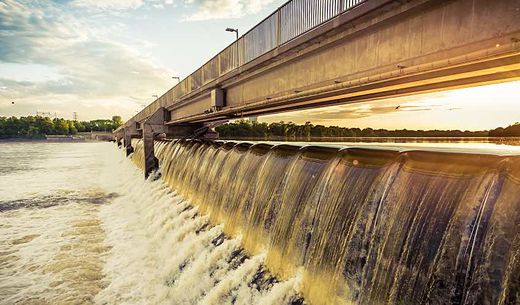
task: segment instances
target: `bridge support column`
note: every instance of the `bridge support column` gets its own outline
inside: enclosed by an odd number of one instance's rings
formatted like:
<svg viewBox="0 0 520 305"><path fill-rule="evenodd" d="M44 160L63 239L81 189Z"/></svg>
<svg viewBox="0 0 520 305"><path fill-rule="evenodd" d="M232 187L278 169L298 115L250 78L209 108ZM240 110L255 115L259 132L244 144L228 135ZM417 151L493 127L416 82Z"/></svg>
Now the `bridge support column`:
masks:
<svg viewBox="0 0 520 305"><path fill-rule="evenodd" d="M143 140L144 148L145 170L145 179L155 170L159 169L159 164L158 160L155 156L154 149L154 141L156 136L163 133L167 133L169 128L164 124L168 119L169 112L165 109L161 107L144 122L143 127Z"/></svg>
<svg viewBox="0 0 520 305"><path fill-rule="evenodd" d="M123 142L126 152L126 156L129 156L134 150L132 146L131 145L131 141L132 137L135 137L139 135L135 123L132 123L130 126L125 128L124 131L124 138Z"/></svg>
<svg viewBox="0 0 520 305"><path fill-rule="evenodd" d="M154 147L154 141L158 135L163 134L175 138L186 138L190 137L212 139L218 139L218 133L212 128L203 124L190 124L169 126L165 124L170 120L170 112L162 107L144 121L142 129L143 133L144 156L145 170L145 178L147 178L151 173L159 168L159 164L158 160L155 156Z"/></svg>
<svg viewBox="0 0 520 305"><path fill-rule="evenodd" d="M121 147L122 145L122 141L124 137L124 129L123 129L115 132L114 133L115 140L118 147Z"/></svg>

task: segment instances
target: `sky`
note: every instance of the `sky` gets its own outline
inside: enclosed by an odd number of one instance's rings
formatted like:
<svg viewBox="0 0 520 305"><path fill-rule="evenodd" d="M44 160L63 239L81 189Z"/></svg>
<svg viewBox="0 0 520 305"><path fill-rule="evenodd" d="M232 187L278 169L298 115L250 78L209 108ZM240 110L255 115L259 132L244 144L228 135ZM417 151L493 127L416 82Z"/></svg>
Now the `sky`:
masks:
<svg viewBox="0 0 520 305"><path fill-rule="evenodd" d="M520 121L520 81L514 81L482 86L402 97L376 101L337 106L279 114L262 117L259 121L267 122L290 121L300 124L310 121L314 124L320 124L328 126L356 127L361 128L412 129L426 130L430 129L467 130L487 130L499 127L505 127Z"/></svg>
<svg viewBox="0 0 520 305"><path fill-rule="evenodd" d="M34 115L37 111L55 113L59 117L71 119L75 111L80 121L121 115L126 120L155 99L151 95L160 95L177 83L173 76L184 78L224 48L235 39L234 33L223 31L228 27L238 28L243 34L286 0L43 0L0 0L0 116L17 116ZM337 106L261 117L260 121L292 121L300 124L310 120L315 124L396 129L457 129L478 130L506 126L520 120L520 111L512 111L520 101L520 81L503 84L342 106Z"/></svg>
<svg viewBox="0 0 520 305"><path fill-rule="evenodd" d="M151 95L160 95L176 83L172 76L186 77L235 39L235 33L226 32L224 28L233 27L245 32L282 4L284 0L57 0L34 0L28 1L0 0L0 116L11 116L34 115L37 111L55 113L60 117L71 118L76 111L80 120L107 118L118 114L127 119L155 99Z"/></svg>

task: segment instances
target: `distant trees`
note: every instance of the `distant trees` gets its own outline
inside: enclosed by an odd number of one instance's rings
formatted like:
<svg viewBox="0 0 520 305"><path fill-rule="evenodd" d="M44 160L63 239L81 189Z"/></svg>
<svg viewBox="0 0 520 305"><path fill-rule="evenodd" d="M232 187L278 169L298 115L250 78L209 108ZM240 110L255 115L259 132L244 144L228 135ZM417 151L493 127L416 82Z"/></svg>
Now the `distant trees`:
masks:
<svg viewBox="0 0 520 305"><path fill-rule="evenodd" d="M520 137L520 122L518 122L505 128L500 127L489 131L489 136L496 137L509 137L513 136L516 137Z"/></svg>
<svg viewBox="0 0 520 305"><path fill-rule="evenodd" d="M122 124L122 120L120 116L115 116L110 120L100 119L102 120L84 121L85 122L67 120L60 118L56 118L52 119L48 117L34 116L28 116L26 117L0 117L0 138L42 138L46 135L73 135L79 132L102 131L110 132L116 129Z"/></svg>
<svg viewBox="0 0 520 305"><path fill-rule="evenodd" d="M222 138L295 139L307 140L313 138L352 137L481 137L485 136L498 137L520 137L520 122L504 128L500 127L489 131L434 130L392 130L367 128L363 129L332 126L314 125L308 122L302 125L298 125L291 122L282 122L266 123L252 122L245 120L239 120L232 123L225 124L216 128ZM111 120L103 119L88 121L73 121L60 118L52 118L37 116L29 116L25 117L0 117L0 138L42 138L46 135L73 135L79 132L101 131L110 132L118 128L123 123L120 116L113 116Z"/></svg>
<svg viewBox="0 0 520 305"><path fill-rule="evenodd" d="M264 123L252 122L245 120L239 120L232 123L222 125L216 128L222 138L260 138L264 139L271 138L296 139L324 138L333 137L482 137L491 136L495 137L512 136L520 136L520 123L515 124L505 128L499 128L489 131L434 130L410 130L406 129L398 130L377 129L367 128L363 129L357 128L350 128L335 126L312 125L309 121L302 125L298 125L291 122L286 123L282 121L268 124Z"/></svg>

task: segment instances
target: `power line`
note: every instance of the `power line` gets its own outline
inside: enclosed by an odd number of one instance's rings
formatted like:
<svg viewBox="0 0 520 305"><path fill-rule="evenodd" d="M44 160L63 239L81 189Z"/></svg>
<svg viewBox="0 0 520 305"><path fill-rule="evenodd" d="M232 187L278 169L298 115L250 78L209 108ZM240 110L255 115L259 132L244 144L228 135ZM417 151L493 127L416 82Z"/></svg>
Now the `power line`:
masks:
<svg viewBox="0 0 520 305"><path fill-rule="evenodd" d="M36 116L52 118L57 118L57 114L55 111L54 113L50 112L36 111Z"/></svg>

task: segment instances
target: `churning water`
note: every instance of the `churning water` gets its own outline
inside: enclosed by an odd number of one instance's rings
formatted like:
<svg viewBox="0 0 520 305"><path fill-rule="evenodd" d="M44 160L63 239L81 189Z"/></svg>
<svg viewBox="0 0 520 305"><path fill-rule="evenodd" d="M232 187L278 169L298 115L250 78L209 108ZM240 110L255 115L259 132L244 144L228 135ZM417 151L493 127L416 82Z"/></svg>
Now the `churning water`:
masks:
<svg viewBox="0 0 520 305"><path fill-rule="evenodd" d="M214 224L222 224L226 236L239 236L247 253L264 256L267 269L280 279L301 278L299 288L306 302L317 305L340 304L520 304L520 157L515 155L470 154L430 151L401 151L378 149L277 145L189 141L156 142L155 148L164 181L192 204ZM132 157L139 166L143 167L143 147L141 141L134 141L135 152Z"/></svg>
<svg viewBox="0 0 520 305"><path fill-rule="evenodd" d="M520 157L508 156L421 152L399 152L377 149L346 149L257 144L209 143L197 141L157 142L155 147L163 178L155 182L144 181L142 169L143 157L142 142L134 141L135 152L130 160L111 143L0 143L0 304L302 304L520 304Z"/></svg>
<svg viewBox="0 0 520 305"><path fill-rule="evenodd" d="M247 256L240 247L241 237L227 238L222 233L222 227L209 225L208 220L159 181L153 183L143 180L143 173L111 143L8 143L0 146L0 304L233 304L289 304L298 301L298 277L281 282L268 275L263 266L265 254Z"/></svg>

